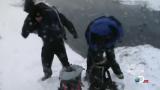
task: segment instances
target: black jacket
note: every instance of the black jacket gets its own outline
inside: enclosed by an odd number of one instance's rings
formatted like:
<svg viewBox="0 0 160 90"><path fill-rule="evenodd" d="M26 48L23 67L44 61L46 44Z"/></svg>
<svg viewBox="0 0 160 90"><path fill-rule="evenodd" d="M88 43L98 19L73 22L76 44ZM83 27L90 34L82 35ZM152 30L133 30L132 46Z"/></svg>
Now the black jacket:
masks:
<svg viewBox="0 0 160 90"><path fill-rule="evenodd" d="M38 36L42 38L44 42L53 41L59 38L61 39L64 37L59 37L62 33L63 31L59 21L56 13L52 8L48 6L43 3L40 3L36 5L35 6L34 10L30 13L29 14L26 18L24 22L24 24L22 30L22 36L25 38L27 38L30 33L34 33L38 34ZM73 25L63 14L59 13L58 12L61 22L74 37L75 39L77 36L77 32L76 32L74 27ZM42 22L40 23L38 23L35 19L37 13L41 13L40 14L43 18Z"/></svg>

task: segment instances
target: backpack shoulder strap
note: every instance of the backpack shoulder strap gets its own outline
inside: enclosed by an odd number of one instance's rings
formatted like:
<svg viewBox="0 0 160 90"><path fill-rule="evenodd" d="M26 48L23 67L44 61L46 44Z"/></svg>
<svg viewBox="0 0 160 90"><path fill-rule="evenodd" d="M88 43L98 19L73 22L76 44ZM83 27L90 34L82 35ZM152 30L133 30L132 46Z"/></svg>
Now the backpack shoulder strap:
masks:
<svg viewBox="0 0 160 90"><path fill-rule="evenodd" d="M52 6L52 8L55 12L57 16L60 26L60 27L62 30L63 37L66 41L67 37L66 39L66 34L65 29L62 23L61 19L59 15L59 12L55 6Z"/></svg>

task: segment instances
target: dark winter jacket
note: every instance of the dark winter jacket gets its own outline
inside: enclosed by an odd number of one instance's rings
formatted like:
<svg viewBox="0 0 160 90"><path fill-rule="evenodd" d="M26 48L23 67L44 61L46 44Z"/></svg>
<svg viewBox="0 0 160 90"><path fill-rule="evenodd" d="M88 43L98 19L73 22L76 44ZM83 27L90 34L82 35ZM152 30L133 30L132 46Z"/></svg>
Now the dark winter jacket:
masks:
<svg viewBox="0 0 160 90"><path fill-rule="evenodd" d="M61 37L64 32L63 29L63 27L61 27L60 22L56 13L54 9L48 6L43 3L38 3L40 4L35 5L34 10L30 13L29 14L26 18L24 22L24 24L22 30L22 36L25 38L27 38L30 33L34 33L38 34L39 38L40 36L44 42L50 42L54 41L58 39L62 39L64 37ZM58 13L62 24L63 24L74 37L75 39L77 36L77 32L76 32L74 27L73 25L63 14L59 13ZM35 18L37 14L38 13L43 17L42 22L38 23L35 19Z"/></svg>
<svg viewBox="0 0 160 90"><path fill-rule="evenodd" d="M114 17L107 17L103 16L101 17L100 17L94 20L88 25L85 35L87 43L88 43L89 47L94 49L98 47L97 44L97 42L99 42L103 41L105 43L99 43L102 44L100 45L105 44L103 45L105 49L106 48L110 48L114 46L116 41L120 39L123 35L123 30L121 25L120 22L119 23L117 19L116 21Z"/></svg>

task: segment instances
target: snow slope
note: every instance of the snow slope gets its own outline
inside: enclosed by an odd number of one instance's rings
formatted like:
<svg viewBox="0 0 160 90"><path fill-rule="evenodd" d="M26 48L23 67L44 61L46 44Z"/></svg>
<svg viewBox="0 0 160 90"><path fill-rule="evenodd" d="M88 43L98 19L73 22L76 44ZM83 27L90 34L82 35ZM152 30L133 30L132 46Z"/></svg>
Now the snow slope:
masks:
<svg viewBox="0 0 160 90"><path fill-rule="evenodd" d="M143 5L147 4L145 5L149 5L147 7L154 10L158 10L159 12L160 8L160 2L159 4L160 1L158 0L119 0L122 1L123 4L135 5L136 4ZM144 4L144 3L145 3L146 4Z"/></svg>
<svg viewBox="0 0 160 90"><path fill-rule="evenodd" d="M159 67L160 61L160 56L159 58L160 52L160 50L151 46L152 45L139 45L141 46L133 47L121 47L116 49L117 57L117 59L121 66L123 71L125 74L125 80L126 90L158 90L160 89L159 87L160 77L159 79L160 71L159 73L160 65ZM143 84L135 83L134 80L137 76L144 76L145 81L146 80L149 80L149 83L147 84Z"/></svg>
<svg viewBox="0 0 160 90"><path fill-rule="evenodd" d="M41 83L40 79L43 75L41 63L41 57L40 59L42 43L40 39L36 35L32 35L32 33L27 39L23 39L20 34L23 22L26 15L27 14L22 11L22 8L14 7L10 4L14 1L4 0L0 4L0 11L4 11L0 13L0 36L2 37L0 40L0 90L57 90L57 89L59 85L59 79L58 81L59 72L62 68L60 63L56 56L54 59L52 69L53 70L53 74L52 78L46 81L42 82ZM119 62L123 72L124 72L125 78L124 80L118 80L115 75L111 71L113 79L117 82L123 82L125 85L125 90L159 90L159 83L160 79L159 77L160 73L159 69L160 69L159 63L160 65L160 50L149 45L139 45L141 46L133 47L122 47L116 48L115 53L116 51L117 61ZM77 64L86 67L86 59L83 58L72 50L68 45L66 45L68 57L70 62L73 64ZM145 79L149 80L149 84L135 83L134 79L140 75L144 76ZM83 90L86 90L87 86L86 84L83 88ZM83 74L84 77L85 71L81 74ZM87 84L88 83L84 82L82 83Z"/></svg>

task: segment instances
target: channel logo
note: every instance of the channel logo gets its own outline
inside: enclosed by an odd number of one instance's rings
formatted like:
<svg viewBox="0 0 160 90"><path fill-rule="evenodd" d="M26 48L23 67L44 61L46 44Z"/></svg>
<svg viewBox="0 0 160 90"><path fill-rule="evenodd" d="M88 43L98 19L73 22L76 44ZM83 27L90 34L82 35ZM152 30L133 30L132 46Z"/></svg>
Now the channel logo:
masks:
<svg viewBox="0 0 160 90"><path fill-rule="evenodd" d="M145 79L144 76L137 76L135 79L136 84L137 83L141 83L145 84L149 83L149 80Z"/></svg>

